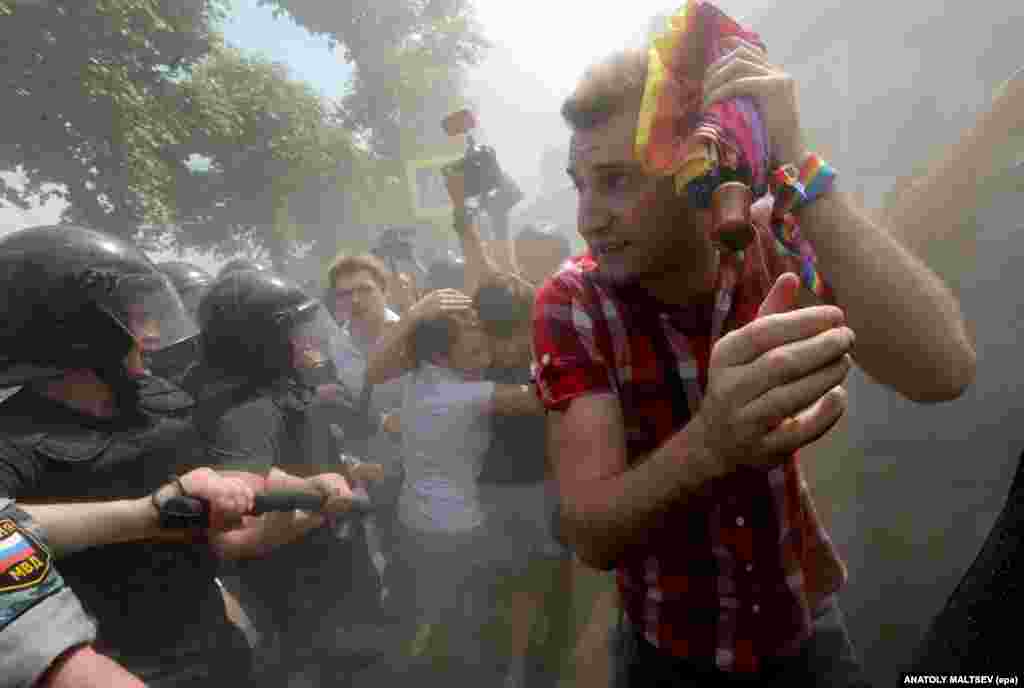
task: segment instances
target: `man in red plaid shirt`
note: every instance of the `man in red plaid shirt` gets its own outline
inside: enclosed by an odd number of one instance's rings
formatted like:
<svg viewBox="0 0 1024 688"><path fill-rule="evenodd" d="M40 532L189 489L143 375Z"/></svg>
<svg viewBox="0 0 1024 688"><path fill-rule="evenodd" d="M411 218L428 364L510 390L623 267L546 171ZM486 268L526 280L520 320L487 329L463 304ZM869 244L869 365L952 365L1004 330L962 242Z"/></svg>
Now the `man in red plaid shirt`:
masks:
<svg viewBox="0 0 1024 688"><path fill-rule="evenodd" d="M835 188L798 211L802 236L814 246L827 288L821 301L801 290L794 263L779 254L763 222L771 207L754 207L758 238L745 252L735 289L722 288L719 248L709 238L709 217L676 192L673 178L648 176L636 158L634 143L647 66L646 53L624 53L589 70L561 111L573 131L568 171L579 192L578 226L590 250L543 285L533 314L537 389L549 412L549 446L563 500L562 526L579 556L594 567L617 570L624 614L620 626L618 681L625 686L704 686L751 682L762 685L809 686L864 685L834 596L846 579L846 570L816 515L796 458L796 451L825 434L846 410L844 380L854 360L875 380L922 404L957 398L974 377L975 355L954 297L938 278ZM778 161L798 163L805 158L793 81L752 45L735 40L735 51L707 69L704 104L741 94L757 98ZM724 336L711 337L717 321Z"/></svg>

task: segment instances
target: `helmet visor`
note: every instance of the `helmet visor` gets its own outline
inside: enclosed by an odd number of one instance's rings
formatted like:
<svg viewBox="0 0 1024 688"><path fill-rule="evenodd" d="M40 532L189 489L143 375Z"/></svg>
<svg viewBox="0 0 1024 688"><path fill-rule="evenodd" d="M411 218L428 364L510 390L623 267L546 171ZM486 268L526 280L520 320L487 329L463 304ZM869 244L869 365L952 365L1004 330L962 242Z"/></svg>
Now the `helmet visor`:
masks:
<svg viewBox="0 0 1024 688"><path fill-rule="evenodd" d="M128 275L119 277L114 288L101 302L101 306L136 338L144 354L151 354L196 336L199 330L168 278L158 273L141 275Z"/></svg>
<svg viewBox="0 0 1024 688"><path fill-rule="evenodd" d="M289 340L291 366L300 381L313 386L338 382L337 364L345 349L343 343L343 334L334 319L322 305L318 303L309 307L308 313L303 313L301 319L290 329Z"/></svg>
<svg viewBox="0 0 1024 688"><path fill-rule="evenodd" d="M198 285L184 289L179 293L184 307L189 316L198 322L198 313L199 305L209 285Z"/></svg>

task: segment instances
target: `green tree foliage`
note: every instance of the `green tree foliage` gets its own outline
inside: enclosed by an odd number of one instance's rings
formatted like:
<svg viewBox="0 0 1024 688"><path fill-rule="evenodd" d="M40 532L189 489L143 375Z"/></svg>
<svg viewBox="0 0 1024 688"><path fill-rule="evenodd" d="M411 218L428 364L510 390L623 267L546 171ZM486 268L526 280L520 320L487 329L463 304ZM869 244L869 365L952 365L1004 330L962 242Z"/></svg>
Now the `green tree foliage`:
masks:
<svg viewBox="0 0 1024 688"><path fill-rule="evenodd" d="M356 0L342 4L315 0L260 0L315 34L327 36L344 51L344 58L355 66L349 92L339 105L339 116L366 146L374 162L370 182L357 192L363 194L358 222L367 227L415 222L406 181L406 164L413 160L459 153L458 144L447 137L439 125L446 114L467 104L462 93L466 68L478 63L488 45L475 19L472 4L466 0Z"/></svg>
<svg viewBox="0 0 1024 688"><path fill-rule="evenodd" d="M408 149L411 138L426 148L445 144L439 121L462 97L464 69L478 63L488 45L476 23L472 4L466 0L356 0L344 3L334 3L317 0L260 0L260 4L273 7L276 13L285 14L314 34L324 35L343 50L345 59L354 65L355 71L349 94L343 100L341 111L348 124L362 134L374 153L382 158L411 159Z"/></svg>
<svg viewBox="0 0 1024 688"><path fill-rule="evenodd" d="M142 222L168 222L174 215L173 180L182 162L168 155L188 139L193 122L181 112L182 103L176 83L211 49L211 25L226 9L219 0L5 0L0 3L0 24L4 37L0 54L0 80L4 85L4 125L0 138L0 169L21 169L28 179L23 189L0 184L0 199L20 207L58 195L69 203L65 219L104 227L128 237Z"/></svg>
<svg viewBox="0 0 1024 688"><path fill-rule="evenodd" d="M131 238L143 228L144 238L164 247L195 248L225 255L239 251L266 252L280 265L297 252L314 250L326 257L340 249L365 250L376 226L414 222L405 174L407 161L459 150L440 130L440 119L461 101L463 69L477 60L485 44L473 22L471 7L463 2L270 2L313 32L330 36L356 66L351 91L341 104L326 104L309 88L290 79L285 68L224 47L214 27L231 9L227 0L0 0L0 21L7 41L0 50L0 76L6 86L4 134L0 134L0 169L20 169L28 181L24 186L0 186L0 200L23 207L58 196L69 203L63 219L101 227Z"/></svg>
<svg viewBox="0 0 1024 688"><path fill-rule="evenodd" d="M190 107L189 118L202 123L178 157L188 153L204 162L183 167L175 179L176 201L180 211L174 239L178 245L228 255L241 250L264 249L280 267L298 247L332 239L338 227L349 221L353 210L351 199L360 197L359 189L367 183L368 164L365 154L356 147L349 132L308 84L290 79L286 67L230 48L216 48L180 87Z"/></svg>

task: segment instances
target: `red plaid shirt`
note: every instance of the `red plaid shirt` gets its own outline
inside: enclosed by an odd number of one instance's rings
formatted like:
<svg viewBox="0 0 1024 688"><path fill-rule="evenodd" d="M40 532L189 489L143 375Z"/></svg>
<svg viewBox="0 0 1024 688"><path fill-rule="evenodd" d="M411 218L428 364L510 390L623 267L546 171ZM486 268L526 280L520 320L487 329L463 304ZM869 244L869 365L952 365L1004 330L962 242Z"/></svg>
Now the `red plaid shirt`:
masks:
<svg viewBox="0 0 1024 688"><path fill-rule="evenodd" d="M724 671L757 672L761 658L795 653L810 634L812 613L846 581L846 569L817 517L795 455L775 470L741 470L711 483L701 494L669 512L652 536L646 555L618 562L618 582L626 615L653 645L672 655L713 662ZM768 231L759 229L759 240L746 249L735 289L720 289L715 301L683 308L660 303L640 289L629 288L608 289L591 278L596 263L588 256L576 258L539 291L534 314L535 373L540 397L549 410L565 410L576 397L593 393L615 393L622 406L630 464L656 449L688 422L706 385L712 325L716 310L721 313L724 332L752 321L774 279L786 271L799 272L796 263L777 251ZM681 384L667 382L674 373Z"/></svg>

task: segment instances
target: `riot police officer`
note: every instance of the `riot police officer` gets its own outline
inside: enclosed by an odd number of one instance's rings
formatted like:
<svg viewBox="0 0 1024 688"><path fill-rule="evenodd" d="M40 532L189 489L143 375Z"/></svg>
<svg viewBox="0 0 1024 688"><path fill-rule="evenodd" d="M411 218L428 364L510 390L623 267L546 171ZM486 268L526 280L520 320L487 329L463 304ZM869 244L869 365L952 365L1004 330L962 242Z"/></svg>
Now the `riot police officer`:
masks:
<svg viewBox="0 0 1024 688"><path fill-rule="evenodd" d="M96 231L70 225L19 230L0 241L0 386L23 385L0 409L0 497L16 498L46 533L54 556L61 557L61 574L100 626L95 646L151 686L222 685L244 675L250 662L249 649L239 631L229 623L215 578L219 557L252 556L323 520L317 514L298 524L262 517L239 522L254 506L254 493L283 482L295 485L298 477L227 476L203 466L207 455L192 423L181 413L193 400L168 382L148 375L142 363L143 348L152 353L196 335L196 329L166 277L133 245ZM190 533L165 510L170 498L185 493L209 504L209 529ZM2 572L24 586L44 582L48 567L19 564ZM344 509L347 486L339 475L331 483L338 497L327 505L333 510Z"/></svg>
<svg viewBox="0 0 1024 688"><path fill-rule="evenodd" d="M231 458L239 468L260 472L277 466L299 475L323 472L338 464L338 447L328 425L317 412L317 386L338 382L334 364L341 335L337 325L318 300L306 294L299 285L268 271L236 271L219 278L204 297L199 310L203 356L202 365L185 383L197 398L196 422L213 455ZM345 628L378 614L376 573L366 549L364 533L350 521L317 530L262 560L240 563L235 581L240 587L242 604L252 611L257 630L276 636L279 663L263 671L270 685L316 685L327 680L334 686L353 658L345 656ZM338 539L339 527L348 537ZM353 408L352 422L359 420Z"/></svg>

